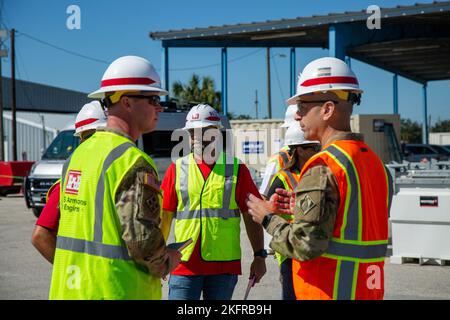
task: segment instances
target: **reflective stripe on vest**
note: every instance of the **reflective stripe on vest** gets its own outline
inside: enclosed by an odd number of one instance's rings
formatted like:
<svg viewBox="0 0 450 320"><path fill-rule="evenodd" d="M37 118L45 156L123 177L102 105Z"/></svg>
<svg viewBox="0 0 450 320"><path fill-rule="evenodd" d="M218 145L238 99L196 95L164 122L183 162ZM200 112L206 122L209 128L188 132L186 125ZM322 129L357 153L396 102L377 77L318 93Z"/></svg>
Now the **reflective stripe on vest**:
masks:
<svg viewBox="0 0 450 320"><path fill-rule="evenodd" d="M289 157L287 151L281 151L280 150L279 155L282 161L281 166L283 167L288 163L289 159Z"/></svg>
<svg viewBox="0 0 450 320"><path fill-rule="evenodd" d="M347 184L348 187L347 196L345 200L345 209L343 224L341 230L341 239L352 240L361 240L362 234L362 227L361 223L362 219L361 202L361 195L359 191L360 189L359 178L354 165L350 157L341 149L335 145L331 145L323 151L330 154L336 161L339 166L346 172Z"/></svg>
<svg viewBox="0 0 450 320"><path fill-rule="evenodd" d="M336 145L331 145L323 151L333 158L346 174L347 184L347 195L345 201L345 208L341 230L339 239L332 238L326 253L322 256L337 260L337 264L333 292L333 299L355 299L355 294L358 274L359 262L383 261L387 248L387 241L367 242L362 242L362 212L361 203L360 180L354 163L349 155L341 148Z"/></svg>
<svg viewBox="0 0 450 320"><path fill-rule="evenodd" d="M103 202L105 191L105 181L104 177L105 173L112 163L123 155L129 148L134 147L134 144L127 142L118 146L110 152L104 161L100 177L98 181L95 202L94 241L90 241L74 238L57 236L57 248L77 252L108 258L113 258L117 259L130 260L127 249L121 246L107 245L102 243L103 233L102 227L103 215ZM70 159L70 157L63 166L62 181L64 183ZM63 189L64 184L62 184L61 189Z"/></svg>

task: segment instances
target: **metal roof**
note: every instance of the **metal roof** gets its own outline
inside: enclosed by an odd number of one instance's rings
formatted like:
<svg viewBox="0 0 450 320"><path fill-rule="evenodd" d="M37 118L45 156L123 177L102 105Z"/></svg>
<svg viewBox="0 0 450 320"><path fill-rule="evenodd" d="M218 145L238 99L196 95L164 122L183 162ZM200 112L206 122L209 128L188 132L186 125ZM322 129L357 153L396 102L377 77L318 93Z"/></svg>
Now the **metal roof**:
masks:
<svg viewBox="0 0 450 320"><path fill-rule="evenodd" d="M45 112L60 113L77 113L84 104L88 103L92 99L88 99L86 93L79 92L50 86L26 81L20 80L16 80L16 99L17 111ZM3 104L4 110L11 110L11 104L10 100L11 90L10 85L11 81L10 78L3 77Z"/></svg>
<svg viewBox="0 0 450 320"><path fill-rule="evenodd" d="M330 25L339 26L348 26L359 31L359 37L365 38L362 42L355 45L346 45L346 55L422 83L432 80L450 79L450 1L431 3L400 6L393 8L381 8L381 30L367 30L366 21L371 14L365 10L297 18L291 19L271 20L263 22L242 23L233 25L213 26L202 28L175 30L150 33L150 37L155 40L161 40L164 47L316 47L329 48L329 29ZM353 32L344 36L353 38Z"/></svg>

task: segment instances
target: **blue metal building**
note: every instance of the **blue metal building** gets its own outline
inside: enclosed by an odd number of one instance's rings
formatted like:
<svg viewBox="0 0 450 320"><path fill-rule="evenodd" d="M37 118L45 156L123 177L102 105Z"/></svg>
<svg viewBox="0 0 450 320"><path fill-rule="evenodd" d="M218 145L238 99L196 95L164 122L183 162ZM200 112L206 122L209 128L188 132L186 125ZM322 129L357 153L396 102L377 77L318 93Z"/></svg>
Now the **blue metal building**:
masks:
<svg viewBox="0 0 450 320"><path fill-rule="evenodd" d="M450 1L392 7L379 9L382 27L378 29L371 24L371 18L375 12L358 11L306 17L200 28L164 31L149 33L152 39L162 41L162 75L164 88L169 89L169 48L182 47L221 47L222 83L222 112L227 113L227 47L283 47L290 48L290 93L294 95L297 73L295 64L296 58L295 47L311 47L328 48L329 55L348 61L350 57L393 73L393 113L398 114L398 75L422 84L423 88L423 142L428 143L427 104L427 85L428 81L450 79Z"/></svg>

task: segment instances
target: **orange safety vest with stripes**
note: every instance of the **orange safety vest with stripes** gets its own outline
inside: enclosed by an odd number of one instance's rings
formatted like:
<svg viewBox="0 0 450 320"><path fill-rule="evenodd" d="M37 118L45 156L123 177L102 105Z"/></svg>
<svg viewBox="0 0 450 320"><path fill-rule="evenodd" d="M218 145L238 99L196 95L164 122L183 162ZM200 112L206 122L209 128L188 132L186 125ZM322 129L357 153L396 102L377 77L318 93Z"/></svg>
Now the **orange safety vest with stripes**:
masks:
<svg viewBox="0 0 450 320"><path fill-rule="evenodd" d="M335 176L339 190L339 205L333 232L327 251L319 257L308 261L293 260L293 276L294 288L297 299L384 299L384 261L388 240L388 214L392 198L392 181L389 172L375 153L363 141L347 140L338 140L324 147L322 151L312 157L305 165L300 175L316 165L327 165Z"/></svg>
<svg viewBox="0 0 450 320"><path fill-rule="evenodd" d="M291 155L289 153L289 147L286 146L282 148L267 161L267 164L274 162L276 163L276 167L277 171L278 171L285 167L285 166L289 161L291 159Z"/></svg>

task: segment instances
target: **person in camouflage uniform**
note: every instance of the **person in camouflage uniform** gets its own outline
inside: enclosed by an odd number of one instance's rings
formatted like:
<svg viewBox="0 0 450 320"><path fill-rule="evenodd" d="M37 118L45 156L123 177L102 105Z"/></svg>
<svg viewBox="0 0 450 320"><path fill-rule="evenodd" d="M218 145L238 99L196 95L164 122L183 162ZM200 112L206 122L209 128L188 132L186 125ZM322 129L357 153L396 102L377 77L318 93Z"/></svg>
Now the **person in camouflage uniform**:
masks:
<svg viewBox="0 0 450 320"><path fill-rule="evenodd" d="M156 127L160 113L163 109L159 102L160 96L168 93L159 87L159 77L151 64L143 58L132 56L125 56L114 61L105 72L100 89L88 96L99 99L108 111L107 126L98 128L95 134L85 143L76 149L63 168L63 180L72 163L78 163L76 168L83 171L86 178L79 178L78 185L89 191L89 182L97 171L101 173L95 192L88 192L77 198L71 198L88 204L88 209L80 209L79 219L62 210L49 299L161 299L161 287L160 278L165 276L179 264L182 255L176 250L168 249L160 228L161 202L162 194L160 190L158 174L151 158L138 148L135 144L141 134L153 131ZM70 263L76 259L82 272L89 275L83 282L83 289L76 291L67 286L65 264ZM85 248L64 245L64 240L68 239L74 243L81 240L60 232L72 234L80 230L79 234L90 233L90 222L85 221L94 214L101 226L93 225L94 241L87 236ZM94 149L103 150L110 147L109 154L92 154L92 160L85 156ZM106 237L122 239L119 246L102 243ZM98 208L96 193L102 191L104 195ZM88 245L102 250L90 251ZM99 229L101 234L97 241L95 236ZM120 163L121 167L114 167L114 163ZM67 181L66 194L70 181L68 177ZM60 208L64 203L60 199Z"/></svg>
<svg viewBox="0 0 450 320"><path fill-rule="evenodd" d="M384 291L382 285L376 290L365 286L367 276L365 270L369 264L362 258L355 257L352 262L345 261L345 268L352 268L354 264L361 269L355 277L353 269L340 273L344 266L340 259L344 254L340 253L330 260L328 253L332 243L336 249L334 237L343 230L340 224L346 211L341 208L361 208L357 201L361 198L372 206L360 214L365 218L360 220L366 227L366 240L355 240L353 246L359 246L360 252L369 255L370 242L380 242L380 249L374 254L373 263L382 272L384 257L383 249L387 243L387 214L390 205L386 198L389 193L389 179L385 174L382 163L363 141L363 135L351 132L350 119L354 103L359 104L360 94L356 77L343 61L333 58L323 58L311 62L302 73L303 78L299 78L298 91L288 102L297 101L298 110L295 119L299 121L306 138L320 140L323 150L306 163L300 175L300 182L292 193L278 188L268 201L263 201L249 194L247 205L254 220L264 226L265 230L273 236L270 246L276 251L297 261L293 266L294 286L297 299L367 299L381 299ZM361 180L357 188L351 187L357 196L350 198L340 198L351 188L341 189L346 176L342 173L336 176L331 167L321 157L328 147L335 148L336 143L340 145L351 146L353 159L361 159L368 154L374 161L371 177L375 180L380 177L378 181ZM294 223L288 223L276 214L294 214ZM371 183L380 192L376 194L369 192ZM341 77L340 72L349 74ZM340 206L344 200L346 206ZM353 225L355 220L348 223Z"/></svg>

